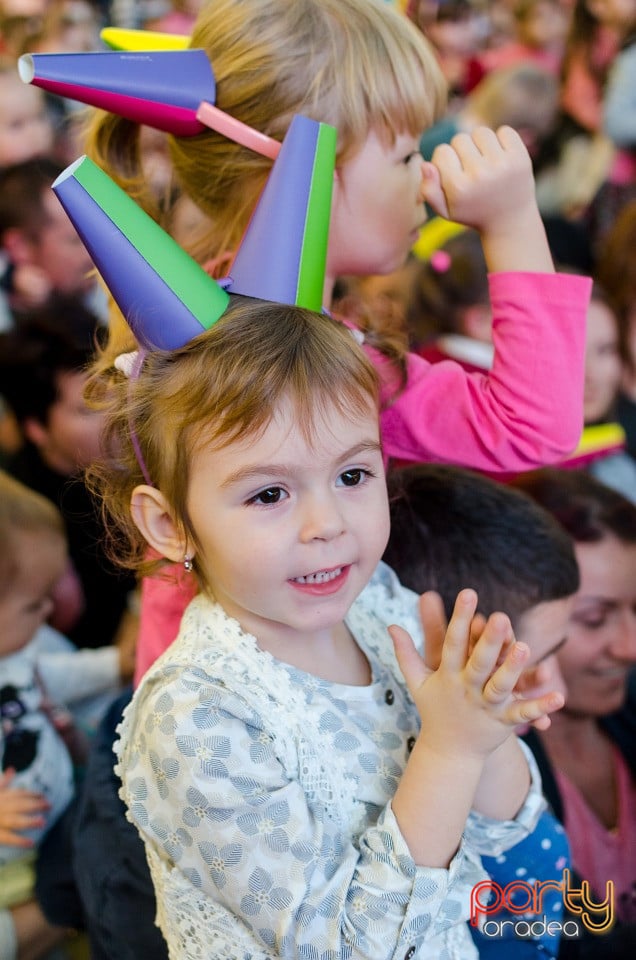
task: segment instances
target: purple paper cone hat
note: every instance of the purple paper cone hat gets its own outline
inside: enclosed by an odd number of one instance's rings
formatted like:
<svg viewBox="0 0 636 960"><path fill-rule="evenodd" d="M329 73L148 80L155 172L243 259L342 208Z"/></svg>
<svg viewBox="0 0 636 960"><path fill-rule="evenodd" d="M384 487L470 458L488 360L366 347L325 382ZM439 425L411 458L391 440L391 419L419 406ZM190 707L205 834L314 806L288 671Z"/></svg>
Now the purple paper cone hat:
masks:
<svg viewBox="0 0 636 960"><path fill-rule="evenodd" d="M45 54L25 54L18 59L18 69L21 79L54 94L100 108L128 119L179 136L194 136L209 128L273 160L280 150L280 143L225 113L215 106L216 88L214 73L205 51L198 49L147 50L134 52L104 51L95 53Z"/></svg>
<svg viewBox="0 0 636 960"><path fill-rule="evenodd" d="M233 293L301 306L317 311L321 309L324 283L336 149L336 130L331 126L298 115L293 118L269 177L245 233L230 270L227 289Z"/></svg>
<svg viewBox="0 0 636 960"><path fill-rule="evenodd" d="M224 312L230 297L176 242L97 166L88 157L82 157L65 169L52 186L139 343L148 350L162 349L171 350L181 347L216 322Z"/></svg>
<svg viewBox="0 0 636 960"><path fill-rule="evenodd" d="M168 51L149 51L141 53L106 52L58 54L25 54L19 58L18 68L21 79L55 94L101 108L126 118L173 134L187 136L201 133L206 126L195 116L201 101L216 102L215 78L209 61L203 50Z"/></svg>

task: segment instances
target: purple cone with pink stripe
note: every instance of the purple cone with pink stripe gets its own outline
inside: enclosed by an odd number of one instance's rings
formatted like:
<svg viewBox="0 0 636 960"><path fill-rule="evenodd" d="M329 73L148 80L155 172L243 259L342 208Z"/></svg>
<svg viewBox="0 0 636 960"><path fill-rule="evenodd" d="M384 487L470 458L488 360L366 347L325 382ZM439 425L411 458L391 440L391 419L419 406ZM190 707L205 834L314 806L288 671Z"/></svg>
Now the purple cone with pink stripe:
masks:
<svg viewBox="0 0 636 960"><path fill-rule="evenodd" d="M215 78L208 58L203 50L187 49L167 51L74 53L68 54L25 54L18 60L18 69L22 80L55 94L106 110L136 122L145 124L176 135L189 136L198 134L207 128L197 119L196 112L203 100L214 105L216 97Z"/></svg>

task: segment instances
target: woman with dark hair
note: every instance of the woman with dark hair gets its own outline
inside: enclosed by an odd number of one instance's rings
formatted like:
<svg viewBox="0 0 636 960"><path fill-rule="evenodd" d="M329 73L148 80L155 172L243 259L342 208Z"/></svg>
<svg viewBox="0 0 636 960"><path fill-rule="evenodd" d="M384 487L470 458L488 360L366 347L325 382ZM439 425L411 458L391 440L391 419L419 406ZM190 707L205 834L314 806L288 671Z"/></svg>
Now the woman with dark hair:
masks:
<svg viewBox="0 0 636 960"><path fill-rule="evenodd" d="M580 876L589 882L594 903L612 895L617 923L612 930L584 941L564 941L568 956L587 957L633 957L636 944L636 711L636 525L636 506L585 472L547 469L520 477L515 483L554 516L574 539L581 580L568 630L567 641L557 654L567 690L565 707L553 716L550 728L527 738L539 762L548 799L565 826L571 843L573 865Z"/></svg>

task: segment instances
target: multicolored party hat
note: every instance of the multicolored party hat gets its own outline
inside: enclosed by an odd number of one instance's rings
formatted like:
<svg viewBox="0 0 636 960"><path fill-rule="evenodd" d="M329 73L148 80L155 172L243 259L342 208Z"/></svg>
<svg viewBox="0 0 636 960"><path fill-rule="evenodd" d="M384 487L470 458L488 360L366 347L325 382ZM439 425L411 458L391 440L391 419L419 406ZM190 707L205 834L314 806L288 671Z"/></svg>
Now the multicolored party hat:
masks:
<svg viewBox="0 0 636 960"><path fill-rule="evenodd" d="M127 29L114 27L105 27L100 32L100 36L104 43L113 50L120 51L136 52L168 50L180 50L185 49L189 46L190 40L189 36L155 31Z"/></svg>
<svg viewBox="0 0 636 960"><path fill-rule="evenodd" d="M142 53L103 52L60 54L25 54L18 59L18 70L23 81L41 87L49 92L107 110L139 123L144 123L164 131L186 136L201 133L205 126L196 118L196 112L202 100L214 103L216 98L216 83L210 63L203 49L177 51L149 51Z"/></svg>
<svg viewBox="0 0 636 960"><path fill-rule="evenodd" d="M52 186L139 343L148 350L162 349L171 350L181 347L217 321L228 306L229 296L179 245L93 162L85 155L73 163L59 176Z"/></svg>
<svg viewBox="0 0 636 960"><path fill-rule="evenodd" d="M297 305L319 311L322 305L336 148L336 129L330 126L298 115L293 118L269 177L245 233L231 268L227 288L232 293Z"/></svg>
<svg viewBox="0 0 636 960"><path fill-rule="evenodd" d="M324 283L336 141L336 129L303 117L295 117L243 238L229 278L217 284L203 269L91 160L84 156L69 166L52 186L139 343L147 350L178 348L214 324L226 310L230 293L320 310Z"/></svg>
<svg viewBox="0 0 636 960"><path fill-rule="evenodd" d="M21 79L55 94L106 110L133 121L179 136L194 136L210 128L236 142L272 159L279 153L280 143L230 116L214 106L216 98L216 85L213 70L205 51L198 49L167 50L134 52L107 51L65 54L25 54L18 59L18 69Z"/></svg>

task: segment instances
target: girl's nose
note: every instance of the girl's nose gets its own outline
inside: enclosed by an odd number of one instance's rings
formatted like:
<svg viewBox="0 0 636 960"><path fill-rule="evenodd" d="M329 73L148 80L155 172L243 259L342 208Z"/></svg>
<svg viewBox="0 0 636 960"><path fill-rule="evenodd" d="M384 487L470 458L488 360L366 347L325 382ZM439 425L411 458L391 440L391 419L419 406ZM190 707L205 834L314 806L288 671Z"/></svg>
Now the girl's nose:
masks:
<svg viewBox="0 0 636 960"><path fill-rule="evenodd" d="M312 540L330 540L340 535L344 530L345 525L341 512L334 496L327 496L323 497L312 497L303 505L303 515L300 535L302 542L308 542Z"/></svg>

